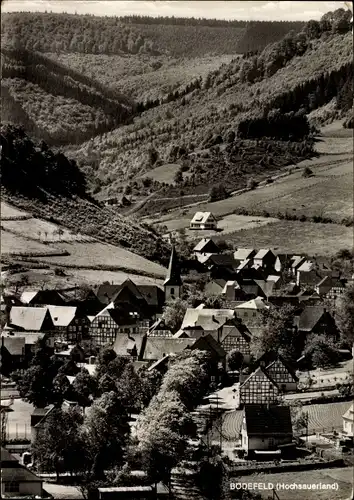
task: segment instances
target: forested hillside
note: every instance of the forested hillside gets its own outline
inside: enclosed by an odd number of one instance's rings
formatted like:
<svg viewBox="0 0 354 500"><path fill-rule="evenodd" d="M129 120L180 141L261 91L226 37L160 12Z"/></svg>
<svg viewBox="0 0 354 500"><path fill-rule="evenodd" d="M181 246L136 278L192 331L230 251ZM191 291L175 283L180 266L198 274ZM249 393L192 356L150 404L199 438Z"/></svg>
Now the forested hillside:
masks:
<svg viewBox="0 0 354 500"><path fill-rule="evenodd" d="M70 160L61 152L55 153L43 142L36 144L26 135L22 129L12 126L1 126L1 147L2 159L1 182L1 194L4 201L9 198L12 204L29 211L35 216L60 224L73 231L92 236L105 242L114 244L128 249L148 259L167 264L169 255L169 250L165 242L149 228L125 218L108 209L98 206L87 196L85 179L74 161Z"/></svg>
<svg viewBox="0 0 354 500"><path fill-rule="evenodd" d="M204 19L174 18L134 16L128 17L101 17L43 13L12 13L2 15L2 44L44 52L63 53L106 54L148 54L152 55L167 54L176 57L198 57L210 54L229 54L261 49L267 44L278 40L291 30L300 31L303 22L263 22L227 21Z"/></svg>
<svg viewBox="0 0 354 500"><path fill-rule="evenodd" d="M109 90L97 82L38 53L26 50L2 48L2 93L1 97L2 105L2 122L10 121L19 125L23 125L29 133L52 144L78 143L95 135L111 130L121 124L129 122L135 111L135 106L134 102L116 91Z"/></svg>
<svg viewBox="0 0 354 500"><path fill-rule="evenodd" d="M352 37L348 15L341 9L323 18L321 22L310 21L299 34L292 32L278 42L268 46L258 54L250 54L224 65L201 79L194 80L183 92L173 90L168 97L146 105L147 110L130 125L96 138L78 149L69 151L87 173L90 184L96 193L103 192L108 196L114 196L125 188L127 193L142 191L146 195L159 186L141 187L135 176L167 163L179 163L182 175L176 176L176 188L159 185L161 196L176 195L176 191L207 193L216 178L224 178L231 188L243 187L251 171L256 177L266 168L281 167L311 155L311 133L304 116L334 100L337 116L346 118L352 107L353 56ZM301 133L296 137L295 125ZM256 141L253 145L244 141ZM278 117L285 114L281 121Z"/></svg>

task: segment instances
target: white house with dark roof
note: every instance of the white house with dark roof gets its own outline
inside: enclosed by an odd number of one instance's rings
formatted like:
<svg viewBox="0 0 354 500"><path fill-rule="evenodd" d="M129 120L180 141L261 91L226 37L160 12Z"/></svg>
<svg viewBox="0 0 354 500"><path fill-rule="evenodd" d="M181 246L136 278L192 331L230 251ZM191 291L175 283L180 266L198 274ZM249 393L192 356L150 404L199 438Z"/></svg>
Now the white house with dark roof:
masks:
<svg viewBox="0 0 354 500"><path fill-rule="evenodd" d="M190 223L190 229L195 230L215 230L217 227L217 221L214 215L210 212L197 212L192 219Z"/></svg>

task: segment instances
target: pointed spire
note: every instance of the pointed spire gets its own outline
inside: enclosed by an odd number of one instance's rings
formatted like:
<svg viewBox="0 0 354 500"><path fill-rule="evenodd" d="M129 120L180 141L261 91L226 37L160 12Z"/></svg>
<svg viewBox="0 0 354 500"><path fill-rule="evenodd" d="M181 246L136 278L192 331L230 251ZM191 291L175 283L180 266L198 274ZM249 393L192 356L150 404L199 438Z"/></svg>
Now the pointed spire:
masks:
<svg viewBox="0 0 354 500"><path fill-rule="evenodd" d="M173 286L181 286L182 284L178 262L178 260L174 245L173 244L172 248L169 264L167 273L164 285Z"/></svg>

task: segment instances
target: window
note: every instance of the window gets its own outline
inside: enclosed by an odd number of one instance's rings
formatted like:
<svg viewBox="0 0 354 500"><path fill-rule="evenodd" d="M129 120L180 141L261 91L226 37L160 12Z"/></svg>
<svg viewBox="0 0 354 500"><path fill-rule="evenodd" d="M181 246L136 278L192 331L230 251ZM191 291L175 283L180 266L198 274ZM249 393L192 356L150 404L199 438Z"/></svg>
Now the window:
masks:
<svg viewBox="0 0 354 500"><path fill-rule="evenodd" d="M19 483L13 482L5 482L5 492L19 492Z"/></svg>
<svg viewBox="0 0 354 500"><path fill-rule="evenodd" d="M171 295L173 295L175 294L175 292L174 288L171 288L171 293L170 291Z"/></svg>

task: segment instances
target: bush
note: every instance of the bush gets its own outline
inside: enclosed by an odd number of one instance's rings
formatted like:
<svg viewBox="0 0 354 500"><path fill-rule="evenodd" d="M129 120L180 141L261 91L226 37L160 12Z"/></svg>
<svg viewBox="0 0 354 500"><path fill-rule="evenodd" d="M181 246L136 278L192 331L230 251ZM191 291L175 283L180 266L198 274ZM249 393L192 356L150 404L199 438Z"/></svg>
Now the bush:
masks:
<svg viewBox="0 0 354 500"><path fill-rule="evenodd" d="M313 173L311 169L309 168L311 167L305 167L304 171L303 169L302 177L307 178L313 176Z"/></svg>
<svg viewBox="0 0 354 500"><path fill-rule="evenodd" d="M251 190L255 189L258 185L258 182L256 181L252 178L248 180L247 184L247 188L251 189Z"/></svg>

